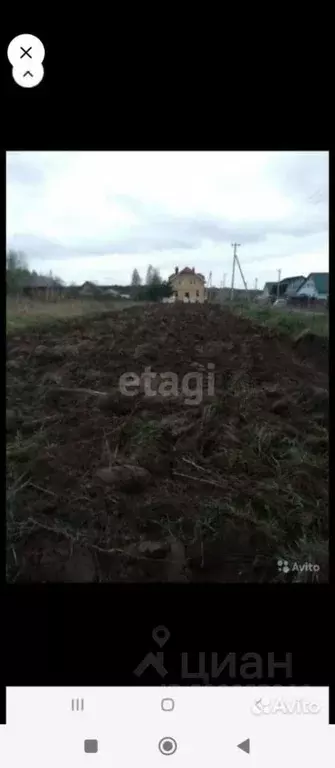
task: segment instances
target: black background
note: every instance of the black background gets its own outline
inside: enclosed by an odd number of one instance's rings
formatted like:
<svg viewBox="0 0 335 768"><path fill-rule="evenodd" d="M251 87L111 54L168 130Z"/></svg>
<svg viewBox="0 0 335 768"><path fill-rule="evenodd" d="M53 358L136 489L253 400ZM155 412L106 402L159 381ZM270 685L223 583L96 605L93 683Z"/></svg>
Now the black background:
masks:
<svg viewBox="0 0 335 768"><path fill-rule="evenodd" d="M288 30L281 42L280 56L270 63L266 37L246 50L243 39L237 37L229 24L212 23L210 39L205 29L195 36L190 25L181 30L178 17L171 32L167 19L152 16L145 36L129 5L127 20L107 19L101 12L96 29L87 17L87 27L70 32L65 18L53 11L54 17L46 29L39 23L19 23L7 29L2 51L4 92L2 126L5 149L29 150L216 149L328 149L328 103L325 78L317 79L316 62L323 64L323 52L297 58L294 68L288 58ZM1 676L3 685L162 685L155 672L136 678L134 668L149 651L158 652L151 631L160 624L168 628L171 636L163 649L169 673L163 684L199 684L200 680L180 680L180 653L190 653L190 668L197 670L198 652L216 652L222 661L230 651L240 659L246 653L259 653L263 658L263 675L249 684L328 685L331 679L331 589L325 585L228 585L164 585L119 585L35 585L3 587L5 620L2 625L5 649L2 653ZM35 89L22 89L13 81L6 51L11 39L25 31L40 37L46 49L45 78ZM292 653L292 676L289 680L279 668L274 678L268 678L267 652L274 652L277 661L283 661L286 653ZM211 680L211 684L248 684L247 680L239 678ZM1 707L4 723L6 698L2 687Z"/></svg>
<svg viewBox="0 0 335 768"><path fill-rule="evenodd" d="M28 15L26 22L21 16L3 32L3 64L6 106L6 120L3 125L7 148L24 149L121 149L301 149L330 149L330 101L327 94L327 52L317 36L317 20L313 18L314 36L312 48L306 39L306 51L302 51L303 35L300 18L298 38L294 25L293 8L283 39L278 18L268 35L234 26L228 18L206 20L202 15L200 29L195 28L197 19L184 15L160 17L151 9L138 8L138 17L135 6L124 10L124 17L99 13L73 20L56 13L46 25ZM44 62L45 76L37 87L25 90L14 82L6 52L12 37L29 31L42 40L46 52ZM247 25L246 9L242 12Z"/></svg>

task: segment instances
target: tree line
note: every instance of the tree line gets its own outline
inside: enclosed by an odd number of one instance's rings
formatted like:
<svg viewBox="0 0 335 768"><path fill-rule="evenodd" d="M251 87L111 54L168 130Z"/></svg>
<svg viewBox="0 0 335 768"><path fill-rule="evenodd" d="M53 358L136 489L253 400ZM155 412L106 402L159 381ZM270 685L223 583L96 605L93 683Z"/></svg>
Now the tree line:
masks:
<svg viewBox="0 0 335 768"><path fill-rule="evenodd" d="M142 285L142 279L137 269L135 268L132 273L131 284L131 291L132 297L138 300L158 301L166 297L172 296L172 288L168 281L162 280L159 270L151 265L149 265L146 274L145 283Z"/></svg>
<svg viewBox="0 0 335 768"><path fill-rule="evenodd" d="M172 293L172 289L168 281L162 280L159 270L151 265L148 265L144 284L141 277L136 267L132 273L130 286L112 286L121 293L126 293L130 295L132 299L142 301L158 301L165 297L169 297ZM24 289L32 278L37 277L51 277L54 285L64 286L64 282L58 277L53 275L51 271L46 275L29 269L27 258L24 253L13 250L9 250L6 255L6 287L8 295L18 295L23 293ZM74 297L78 295L79 287L73 284L66 289L68 295ZM99 288L97 285L97 296L99 293Z"/></svg>
<svg viewBox="0 0 335 768"><path fill-rule="evenodd" d="M62 286L64 284L61 278L53 275L51 270L48 275L46 275L29 269L27 259L24 253L13 250L9 250L6 255L6 286L7 294L12 295L21 294L32 278L37 277L49 277L53 279L54 284Z"/></svg>

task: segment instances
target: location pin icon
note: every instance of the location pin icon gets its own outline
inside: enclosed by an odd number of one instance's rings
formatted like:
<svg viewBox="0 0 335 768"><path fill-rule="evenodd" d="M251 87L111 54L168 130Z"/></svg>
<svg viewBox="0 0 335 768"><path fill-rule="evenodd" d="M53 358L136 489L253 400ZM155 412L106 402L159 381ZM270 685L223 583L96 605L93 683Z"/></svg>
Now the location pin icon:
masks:
<svg viewBox="0 0 335 768"><path fill-rule="evenodd" d="M170 636L170 633L168 629L162 625L160 625L153 630L152 635L153 638L156 643L161 647L166 643Z"/></svg>

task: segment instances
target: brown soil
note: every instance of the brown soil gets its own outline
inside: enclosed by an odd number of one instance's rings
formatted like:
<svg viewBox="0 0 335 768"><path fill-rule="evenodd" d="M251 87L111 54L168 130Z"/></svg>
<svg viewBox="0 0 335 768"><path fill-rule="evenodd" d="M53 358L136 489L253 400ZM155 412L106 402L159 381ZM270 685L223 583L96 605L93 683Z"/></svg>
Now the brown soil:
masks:
<svg viewBox="0 0 335 768"><path fill-rule="evenodd" d="M301 576L300 580L327 580L328 422L328 352L324 342L308 335L292 341L214 305L151 306L110 313L90 321L81 318L8 338L7 382L8 551L7 570L9 581L220 581L297 581L296 574L280 574L277 563L278 558L319 563L320 572ZM158 377L159 392L150 399L143 390L131 397L119 393L119 376L134 371L140 376L148 365L158 374L170 371L178 375L178 392L172 398L163 393L164 379ZM184 374L203 374L203 397L200 403L186 403L181 387ZM215 394L207 394L208 362L215 365Z"/></svg>

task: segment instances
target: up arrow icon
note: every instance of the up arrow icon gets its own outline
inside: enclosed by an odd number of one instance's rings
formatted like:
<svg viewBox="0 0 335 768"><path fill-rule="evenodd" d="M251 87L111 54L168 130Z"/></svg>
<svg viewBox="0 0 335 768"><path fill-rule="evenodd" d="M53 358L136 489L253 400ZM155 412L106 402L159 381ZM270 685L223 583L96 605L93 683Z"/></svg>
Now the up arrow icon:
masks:
<svg viewBox="0 0 335 768"><path fill-rule="evenodd" d="M244 741L237 745L241 750L248 754L250 754L250 739L248 739Z"/></svg>

